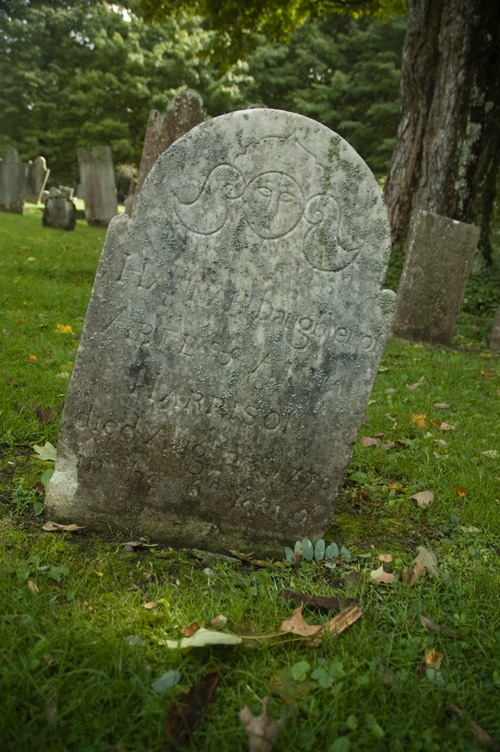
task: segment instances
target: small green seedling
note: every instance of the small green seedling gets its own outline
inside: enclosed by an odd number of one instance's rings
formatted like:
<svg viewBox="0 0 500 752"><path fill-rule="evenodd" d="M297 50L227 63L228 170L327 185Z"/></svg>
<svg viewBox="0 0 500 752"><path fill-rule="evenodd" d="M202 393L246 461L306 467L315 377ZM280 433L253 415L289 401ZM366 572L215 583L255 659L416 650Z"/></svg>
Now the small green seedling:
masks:
<svg viewBox="0 0 500 752"><path fill-rule="evenodd" d="M333 568L337 565L330 561L342 558L347 561L351 560L352 556L348 549L342 546L339 551L338 545L334 542L327 545L323 539L319 539L314 545L309 538L305 538L301 541L296 541L293 551L290 547L285 547L285 554L287 561L293 563L300 555L304 561L325 561L325 566Z"/></svg>

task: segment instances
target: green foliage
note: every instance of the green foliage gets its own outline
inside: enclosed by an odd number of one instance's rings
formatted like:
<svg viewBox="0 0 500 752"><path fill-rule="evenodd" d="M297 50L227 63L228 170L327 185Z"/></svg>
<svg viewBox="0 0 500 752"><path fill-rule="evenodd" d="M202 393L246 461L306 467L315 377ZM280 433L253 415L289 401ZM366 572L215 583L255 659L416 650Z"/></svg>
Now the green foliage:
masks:
<svg viewBox="0 0 500 752"><path fill-rule="evenodd" d="M214 42L215 35L201 28L199 17L180 16L166 19L161 25L149 26L124 3L87 3L76 0L63 3L41 0L35 3L12 2L10 8L0 7L0 33L3 43L0 49L0 109L2 116L0 127L0 154L9 146L16 146L23 161L43 154L51 170L50 182L76 184L79 176L75 150L79 146L112 145L115 164L139 164L148 115L152 107L163 111L176 92L186 86L200 91L210 114L216 115L243 105L239 86L249 78L242 62L221 72L217 66L209 66L203 61Z"/></svg>

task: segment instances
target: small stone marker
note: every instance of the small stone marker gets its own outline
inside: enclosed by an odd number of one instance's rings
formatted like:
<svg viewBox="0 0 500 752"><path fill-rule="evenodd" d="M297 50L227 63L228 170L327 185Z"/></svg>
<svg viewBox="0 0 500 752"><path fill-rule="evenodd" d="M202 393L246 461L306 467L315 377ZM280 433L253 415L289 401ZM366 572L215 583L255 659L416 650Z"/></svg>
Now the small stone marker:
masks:
<svg viewBox="0 0 500 752"><path fill-rule="evenodd" d="M70 231L75 229L77 214L76 207L72 200L64 196L55 196L48 198L46 202L42 220L43 226L55 229Z"/></svg>
<svg viewBox="0 0 500 752"><path fill-rule="evenodd" d="M160 155L178 139L204 120L206 116L201 95L193 89L186 89L177 93L168 105L165 113L162 114L156 110L151 111L148 120L141 159L139 174L135 191L135 203L145 179Z"/></svg>
<svg viewBox="0 0 500 752"><path fill-rule="evenodd" d="M268 109L235 112L201 124L163 153L145 181L132 219L125 215L112 220L102 254L61 423L56 466L46 498L50 517L100 527L126 528L176 545L282 555L282 546L305 536L314 540L324 534L360 427L395 307L395 293L381 289L390 253L390 231L380 189L366 164L342 138L319 123L300 115Z"/></svg>
<svg viewBox="0 0 500 752"><path fill-rule="evenodd" d="M13 148L8 148L4 154L3 159L0 160L0 211L20 214L24 214L24 196L26 173L26 167L20 160L17 150Z"/></svg>
<svg viewBox="0 0 500 752"><path fill-rule="evenodd" d="M29 162L26 167L26 177L24 198L26 202L36 204L40 203L41 197L46 185L50 172L46 165L46 159L42 156L38 156L33 162Z"/></svg>
<svg viewBox="0 0 500 752"><path fill-rule="evenodd" d="M456 323L464 295L480 233L479 227L421 210L411 224L406 246L404 263L398 289L398 303L392 331L395 336L407 339L447 345L451 345Z"/></svg>
<svg viewBox="0 0 500 752"><path fill-rule="evenodd" d="M489 346L491 350L496 351L500 351L500 307L499 305L491 334Z"/></svg>
<svg viewBox="0 0 500 752"><path fill-rule="evenodd" d="M85 205L85 217L88 225L107 227L110 221L118 212L116 191L111 147L106 146L102 147L81 147L77 149L77 153Z"/></svg>

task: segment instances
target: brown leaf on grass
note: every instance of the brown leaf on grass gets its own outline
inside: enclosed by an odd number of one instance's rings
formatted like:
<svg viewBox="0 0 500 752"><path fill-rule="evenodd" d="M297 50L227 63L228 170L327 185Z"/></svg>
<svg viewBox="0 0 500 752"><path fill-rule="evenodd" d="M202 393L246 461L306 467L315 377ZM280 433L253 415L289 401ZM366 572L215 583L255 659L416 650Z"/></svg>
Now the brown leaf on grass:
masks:
<svg viewBox="0 0 500 752"><path fill-rule="evenodd" d="M411 565L403 576L403 581L412 588L423 576L427 575L427 570L425 566L422 562L418 562L415 566Z"/></svg>
<svg viewBox="0 0 500 752"><path fill-rule="evenodd" d="M246 554L242 553L237 550L230 549L229 551L233 556L241 561L247 562L251 564L256 567L261 568L266 566L265 562L254 558L252 553Z"/></svg>
<svg viewBox="0 0 500 752"><path fill-rule="evenodd" d="M430 632L438 634L439 633L446 637L450 637L456 639L460 639L460 635L455 632L447 627L443 627L436 623L431 620L422 613L420 615L420 621Z"/></svg>
<svg viewBox="0 0 500 752"><path fill-rule="evenodd" d="M389 684L397 684L397 678L395 674L386 666L380 661L378 668L378 674L382 679L384 683Z"/></svg>
<svg viewBox="0 0 500 752"><path fill-rule="evenodd" d="M443 654L435 649L430 650L425 656L425 663L426 667L435 669L436 670L440 669L443 658Z"/></svg>
<svg viewBox="0 0 500 752"><path fill-rule="evenodd" d="M467 497L468 493L467 489L458 485L454 485L454 489L458 498L462 498Z"/></svg>
<svg viewBox="0 0 500 752"><path fill-rule="evenodd" d="M341 606L338 598L333 596L309 596L303 593L287 590L283 590L278 593L282 597L293 604L302 605L306 608L315 608L325 612L333 611L337 612L341 610L342 606ZM358 601L350 598L345 598L344 600L347 605L351 605L358 604Z"/></svg>
<svg viewBox="0 0 500 752"><path fill-rule="evenodd" d="M450 424L443 422L438 419L434 419L436 420L431 420L431 424L437 427L439 430L444 431L452 431L456 430L454 426Z"/></svg>
<svg viewBox="0 0 500 752"><path fill-rule="evenodd" d="M397 483L392 483L388 485L388 489L389 491L393 490L399 493L403 493L407 490L406 488L401 486Z"/></svg>
<svg viewBox="0 0 500 752"><path fill-rule="evenodd" d="M73 523L64 525L53 521L48 521L42 526L42 530L50 532L75 532L79 530L84 529L84 526L79 526Z"/></svg>
<svg viewBox="0 0 500 752"><path fill-rule="evenodd" d="M296 634L296 635L310 638L318 636L323 632L330 632L339 634L356 621L362 616L362 612L358 605L350 606L342 611L330 621L319 625L310 625L302 618L302 612L303 604L295 610L294 615L288 619L284 620L280 628L281 632Z"/></svg>
<svg viewBox="0 0 500 752"><path fill-rule="evenodd" d="M29 356L29 360L32 361L38 361L38 357L35 355L34 354L30 354Z"/></svg>
<svg viewBox="0 0 500 752"><path fill-rule="evenodd" d="M278 737L278 725L268 713L268 707L269 697L264 697L262 705L262 714L254 717L247 705L240 712L240 718L247 734L249 752L271 752Z"/></svg>
<svg viewBox="0 0 500 752"><path fill-rule="evenodd" d="M451 407L452 406L448 403L434 403L434 407L440 409L447 409Z"/></svg>
<svg viewBox="0 0 500 752"><path fill-rule="evenodd" d="M436 439L434 442L437 446L442 447L448 446L448 443L445 441L441 439Z"/></svg>
<svg viewBox="0 0 500 752"><path fill-rule="evenodd" d="M222 628L226 626L228 620L226 619L228 618L221 614L211 619L210 623L211 625L214 629L218 629Z"/></svg>
<svg viewBox="0 0 500 752"><path fill-rule="evenodd" d="M500 743L490 735L481 727L473 721L469 721L470 730L478 742L480 746L484 748L487 752L500 752ZM446 708L446 714L450 717L455 719L462 716L462 712L460 708L451 702Z"/></svg>
<svg viewBox="0 0 500 752"><path fill-rule="evenodd" d="M181 635L182 633L185 637L189 637L193 635L200 628L198 623L197 622L193 622L193 623L187 626L180 629Z"/></svg>
<svg viewBox="0 0 500 752"><path fill-rule="evenodd" d="M52 412L50 407L43 408L39 405L33 405L35 411L38 422L42 425L56 420L56 418Z"/></svg>
<svg viewBox="0 0 500 752"><path fill-rule="evenodd" d="M189 689L178 694L168 717L165 733L167 743L171 745L184 746L188 743L192 734L201 723L202 715L213 698L221 681L221 674L215 671L211 671L202 675L198 683Z"/></svg>
<svg viewBox="0 0 500 752"><path fill-rule="evenodd" d="M123 548L127 547L126 551L127 550L132 550L148 548L157 547L159 544L147 544L144 540L138 539L140 540L134 540L126 542L121 544Z"/></svg>
<svg viewBox="0 0 500 752"><path fill-rule="evenodd" d="M392 442L382 444L381 448L385 451L391 450L397 447L409 447L411 446L410 442L400 439L398 439Z"/></svg>
<svg viewBox="0 0 500 752"><path fill-rule="evenodd" d="M393 561L393 556L390 554L381 554L378 556L378 560L382 562L389 563Z"/></svg>
<svg viewBox="0 0 500 752"><path fill-rule="evenodd" d="M362 437L361 440L361 444L366 447L377 446L381 443L380 439L373 437Z"/></svg>
<svg viewBox="0 0 500 752"><path fill-rule="evenodd" d="M142 604L144 609L151 610L162 603L164 601L160 600L156 600L158 601L153 601L147 602Z"/></svg>
<svg viewBox="0 0 500 752"><path fill-rule="evenodd" d="M419 413L413 413L411 416L411 421L415 423L419 428L424 428L426 424L426 422L427 414Z"/></svg>
<svg viewBox="0 0 500 752"><path fill-rule="evenodd" d="M440 576L437 567L437 558L433 552L421 546L417 547L418 554L413 564L420 564L424 566L427 570L430 575L435 576Z"/></svg>
<svg viewBox="0 0 500 752"><path fill-rule="evenodd" d="M394 575L384 571L383 566L381 566L376 570L371 571L370 576L371 580L377 583L389 584L393 582L395 578Z"/></svg>
<svg viewBox="0 0 500 752"><path fill-rule="evenodd" d="M419 508L424 508L430 505L434 500L434 493L431 491L424 491L415 494L410 497L416 501Z"/></svg>
<svg viewBox="0 0 500 752"><path fill-rule="evenodd" d="M425 378L423 375L418 382L410 385L408 384L406 384L406 388L410 390L415 390L423 384L425 380Z"/></svg>
<svg viewBox="0 0 500 752"><path fill-rule="evenodd" d="M393 423L397 421L397 417L391 416L390 413L388 413L384 414L384 418L385 417L391 421Z"/></svg>
<svg viewBox="0 0 500 752"><path fill-rule="evenodd" d="M38 593L39 591L37 584L32 580L30 579L27 580L27 585L30 590L34 593Z"/></svg>

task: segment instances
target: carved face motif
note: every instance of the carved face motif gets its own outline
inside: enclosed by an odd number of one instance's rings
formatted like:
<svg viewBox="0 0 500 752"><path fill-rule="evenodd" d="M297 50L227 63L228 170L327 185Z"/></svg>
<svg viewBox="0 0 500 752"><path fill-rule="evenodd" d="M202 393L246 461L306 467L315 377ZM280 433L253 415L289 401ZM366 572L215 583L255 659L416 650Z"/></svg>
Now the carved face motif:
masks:
<svg viewBox="0 0 500 752"><path fill-rule="evenodd" d="M246 219L252 230L262 237L273 239L284 235L292 230L298 223L302 217L304 204L301 188L290 176L279 172L268 172L262 174L251 181L245 191L243 204Z"/></svg>

